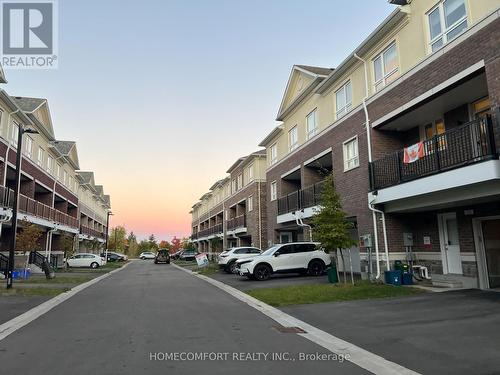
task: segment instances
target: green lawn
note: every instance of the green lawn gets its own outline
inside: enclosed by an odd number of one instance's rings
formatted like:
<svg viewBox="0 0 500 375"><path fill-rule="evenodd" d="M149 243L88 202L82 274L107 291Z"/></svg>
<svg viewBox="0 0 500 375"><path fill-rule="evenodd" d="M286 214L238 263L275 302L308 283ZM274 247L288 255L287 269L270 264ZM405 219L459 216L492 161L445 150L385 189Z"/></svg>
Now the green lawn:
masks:
<svg viewBox="0 0 500 375"><path fill-rule="evenodd" d="M318 303L380 298L399 297L409 296L419 294L425 292L420 289L382 284L376 284L362 281L355 285L349 284L315 284L275 288L264 288L254 289L247 292L250 295L272 306L278 307L290 305Z"/></svg>
<svg viewBox="0 0 500 375"><path fill-rule="evenodd" d="M70 290L69 288L38 288L40 287L34 288L20 288L14 286L13 288L8 290L6 289L0 289L0 297L7 296L47 296L51 297Z"/></svg>
<svg viewBox="0 0 500 375"><path fill-rule="evenodd" d="M48 279L44 276L32 276L27 279L16 280L15 283L26 284L26 283L31 284L80 284L89 281L93 279L93 277L79 276L58 276L56 273L56 277L52 279Z"/></svg>
<svg viewBox="0 0 500 375"><path fill-rule="evenodd" d="M216 273L220 272L219 271L218 263L210 261L208 266L206 267L198 267L196 261L186 261L176 260L172 262L181 267L185 268L203 275L208 275Z"/></svg>

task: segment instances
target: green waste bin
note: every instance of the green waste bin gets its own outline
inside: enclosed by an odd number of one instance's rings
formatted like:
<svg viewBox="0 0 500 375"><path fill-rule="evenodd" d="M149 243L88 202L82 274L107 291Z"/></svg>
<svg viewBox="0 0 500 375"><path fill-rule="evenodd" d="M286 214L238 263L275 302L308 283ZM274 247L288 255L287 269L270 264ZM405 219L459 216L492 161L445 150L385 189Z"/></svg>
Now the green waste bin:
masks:
<svg viewBox="0 0 500 375"><path fill-rule="evenodd" d="M328 277L328 281L331 283L336 283L338 282L338 278L337 269L335 264L332 264L330 268L328 269L327 273Z"/></svg>

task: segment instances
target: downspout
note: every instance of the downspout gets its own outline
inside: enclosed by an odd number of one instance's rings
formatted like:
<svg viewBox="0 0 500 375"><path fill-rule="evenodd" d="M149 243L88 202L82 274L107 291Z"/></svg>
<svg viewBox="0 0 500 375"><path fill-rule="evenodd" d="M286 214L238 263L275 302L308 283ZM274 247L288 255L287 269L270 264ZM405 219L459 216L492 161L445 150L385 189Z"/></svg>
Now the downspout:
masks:
<svg viewBox="0 0 500 375"><path fill-rule="evenodd" d="M257 160L258 168L258 218L259 238L259 249L263 250L262 249L262 230L261 209L261 185L260 164L260 155Z"/></svg>
<svg viewBox="0 0 500 375"><path fill-rule="evenodd" d="M390 270L386 225L385 218L385 214L383 211L375 209L372 202L368 202L368 208L372 211L372 215L374 230L375 251L377 272L376 279L379 279L381 275L379 250L378 243L378 237L377 214L379 212L382 216L383 231L385 254L386 252L387 270ZM372 156L371 133L371 128L369 116L366 102L369 95L368 70L366 61L354 53L354 57L363 63L365 76L365 96L363 99L363 107L365 115L365 124L367 137L368 159L369 163L373 162Z"/></svg>

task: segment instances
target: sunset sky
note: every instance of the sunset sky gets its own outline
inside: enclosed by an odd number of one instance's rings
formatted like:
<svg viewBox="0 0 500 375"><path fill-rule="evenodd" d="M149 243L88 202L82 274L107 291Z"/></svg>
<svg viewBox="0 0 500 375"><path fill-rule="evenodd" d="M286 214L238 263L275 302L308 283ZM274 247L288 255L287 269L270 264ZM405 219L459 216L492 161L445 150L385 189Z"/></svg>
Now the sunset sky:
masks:
<svg viewBox="0 0 500 375"><path fill-rule="evenodd" d="M257 145L276 124L274 120L292 64L302 64L335 67L395 8L384 0L310 0L304 1L266 0L146 0L140 1L110 0L59 0L59 69L51 71L5 71L9 83L2 87L11 95L48 98L57 139L77 141L81 170L94 170L96 183L104 185L105 192L111 195L112 211L111 226L123 225L141 238L153 233L160 239L190 235L190 217L188 213L192 205L227 169L237 158L258 149Z"/></svg>

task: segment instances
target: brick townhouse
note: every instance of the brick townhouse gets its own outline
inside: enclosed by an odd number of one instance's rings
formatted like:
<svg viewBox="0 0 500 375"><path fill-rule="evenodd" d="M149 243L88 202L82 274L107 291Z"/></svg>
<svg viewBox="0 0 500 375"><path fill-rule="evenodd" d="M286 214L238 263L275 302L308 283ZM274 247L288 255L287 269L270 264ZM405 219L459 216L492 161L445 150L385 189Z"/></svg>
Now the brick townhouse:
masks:
<svg viewBox="0 0 500 375"><path fill-rule="evenodd" d="M498 154L500 147L499 103L500 99L500 39L499 0L391 0L397 8L335 69L296 65L292 69L277 116L278 126L269 133L260 144L267 151L267 236L269 244L310 238L308 229L297 224L297 215L307 223L317 206L325 174L332 173L345 211L355 227L354 237L370 233L375 262L374 272L383 272L394 260L405 260L410 253L415 263L428 267L433 279L447 285L491 288L500 286L500 173ZM367 248L352 248L355 270L367 271Z"/></svg>
<svg viewBox="0 0 500 375"><path fill-rule="evenodd" d="M200 199L192 208L192 238L198 249L210 253L216 253L228 248L238 246L251 246L261 248L266 247L267 242L266 201L266 183L265 179L266 157L266 150L261 150L239 159L227 170L228 176L218 181L211 187L209 192L203 195Z"/></svg>
<svg viewBox="0 0 500 375"><path fill-rule="evenodd" d="M105 218L110 208L110 198L103 193L102 187L96 187L81 178L77 148L75 142L57 140L47 100L40 98L12 97L1 88L0 94L0 255L6 257L10 246L11 223L13 196L13 189L15 185L15 164L17 152L17 139L20 126L35 129L39 134L27 134L23 135L21 178L18 206L18 230L28 223L35 224L44 232L37 248L44 256L48 256L54 265L61 266L64 250L75 251L81 246L82 250L91 250L96 252L103 248L104 240L107 229ZM22 255L16 259L16 265L23 265L26 261ZM84 239L94 242L92 246L86 246ZM92 221L84 221L85 216L91 217ZM84 202L96 202L85 207ZM90 195L85 195L88 189L92 189ZM7 83L4 78L1 83Z"/></svg>

